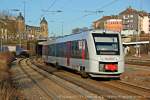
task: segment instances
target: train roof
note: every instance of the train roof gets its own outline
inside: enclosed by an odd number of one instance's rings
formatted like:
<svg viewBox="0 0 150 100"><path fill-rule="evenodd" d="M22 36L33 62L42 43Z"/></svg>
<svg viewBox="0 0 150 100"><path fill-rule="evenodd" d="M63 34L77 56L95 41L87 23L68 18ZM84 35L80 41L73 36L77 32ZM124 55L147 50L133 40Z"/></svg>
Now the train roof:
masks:
<svg viewBox="0 0 150 100"><path fill-rule="evenodd" d="M91 31L87 31L74 34L67 35L59 37L57 37L57 38L52 40L48 40L44 42L39 42L40 45L45 45L52 44L57 42L57 43L69 41L78 40L86 39L89 35L89 34L93 33L104 34L104 33L111 34L109 33L113 34L111 33L118 34L118 32L111 31L99 30L89 30Z"/></svg>
<svg viewBox="0 0 150 100"><path fill-rule="evenodd" d="M42 41L44 42L39 42L38 45L48 45L48 41Z"/></svg>
<svg viewBox="0 0 150 100"><path fill-rule="evenodd" d="M76 34L71 34L63 36L58 37L58 38L62 38L70 36L74 36L75 35L80 34L93 33L117 33L119 32L110 31L106 30L108 31L104 30L100 30L96 29L98 30L91 30L83 32L75 33Z"/></svg>

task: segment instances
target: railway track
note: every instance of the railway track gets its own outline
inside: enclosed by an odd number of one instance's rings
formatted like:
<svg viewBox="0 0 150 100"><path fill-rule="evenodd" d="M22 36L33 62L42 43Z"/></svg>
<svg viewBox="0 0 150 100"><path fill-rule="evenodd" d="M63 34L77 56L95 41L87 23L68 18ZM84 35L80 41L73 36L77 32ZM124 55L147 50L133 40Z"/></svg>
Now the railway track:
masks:
<svg viewBox="0 0 150 100"><path fill-rule="evenodd" d="M122 81L113 81L105 83L113 86L117 86L117 88L122 88L127 90L128 91L129 90L134 93L140 96L145 97L149 97L150 99L150 88L147 88L135 85L128 82Z"/></svg>
<svg viewBox="0 0 150 100"><path fill-rule="evenodd" d="M124 65L128 67L126 67L128 71L128 69L134 70L143 71L149 72L150 70L150 66L140 65L135 64L131 63L133 64L128 64Z"/></svg>
<svg viewBox="0 0 150 100"><path fill-rule="evenodd" d="M25 59L21 59L21 61L20 59L18 63L23 72L29 77L36 86L38 89L39 92L40 90L39 94L40 92L39 96L40 94L42 98L43 97L45 96L41 94L43 93L46 94L47 98L44 100L49 99L56 99L56 100L59 98L56 98L57 96L49 91L41 84L37 81L38 80L32 77L34 76L31 76L24 66L26 66L26 61L23 60Z"/></svg>
<svg viewBox="0 0 150 100"><path fill-rule="evenodd" d="M27 66L28 66L34 70L34 71L38 72L38 73L51 81L60 86L66 90L72 93L73 94L75 95L67 95L69 96L65 95L67 96L64 95L58 96L58 94L54 94L55 92L54 90L51 94L51 90L50 92L48 91L49 94L47 94L51 96L49 97L53 97L51 98L56 100L59 99L65 99L69 98L77 100L75 99L89 99L94 97L99 98L103 99L101 100L105 99L102 97L98 97L97 95L90 92L84 89L80 88L80 87L70 83L64 80L59 78L59 77L56 76L46 72L38 68L31 64L29 60L26 60L26 62ZM43 87L47 86L45 85L47 84L43 85L41 86Z"/></svg>
<svg viewBox="0 0 150 100"><path fill-rule="evenodd" d="M130 68L134 70L144 71L149 72L150 70L150 59L143 59L145 60L141 59L132 59L134 58L130 59L128 57L128 60L127 58L125 62L127 67L127 68L131 69Z"/></svg>
<svg viewBox="0 0 150 100"><path fill-rule="evenodd" d="M150 65L150 59L144 59L146 60L140 59L126 59L125 63L127 64L136 65L141 65L147 67L149 67Z"/></svg>
<svg viewBox="0 0 150 100"><path fill-rule="evenodd" d="M123 98L127 98L129 99L133 97L134 98L149 98L149 93L150 95L149 91L150 89L141 88L141 87L133 85L128 83L127 85L127 83L123 85L123 82L117 81L108 81L110 82L99 81L101 82L89 79L85 80L75 78L78 76L74 75L76 76L71 75L73 76L70 75L73 79L74 77L74 80L78 81L82 81L84 85L85 83L87 84L91 84L91 87L94 88L94 87L98 89L97 90L101 91L99 90L101 90L106 93L105 91L109 91L109 93L113 94L109 97L116 98L117 96L115 95L120 95L118 96L119 100L121 97L121 99ZM66 77L69 77L68 73L66 75ZM119 84L120 82L120 86ZM144 89L144 93L143 91Z"/></svg>
<svg viewBox="0 0 150 100"><path fill-rule="evenodd" d="M80 76L69 72L63 71L64 72L59 72L55 73L55 71L53 74L63 79L68 81L81 87L87 89L87 90L92 92L100 96L102 96L107 99L132 99L139 98L141 99L145 98L149 98L150 93L149 92L148 93L149 89L141 88L141 87L130 84L124 83L120 81L101 82L89 79L84 79L80 78ZM39 67L39 65L35 64L35 65ZM49 71L45 69L45 71L49 72Z"/></svg>
<svg viewBox="0 0 150 100"><path fill-rule="evenodd" d="M99 89L96 87L91 86L91 85L81 81L78 79L82 79L81 78L79 75L75 76L77 79L75 79L71 77L73 75L66 73L68 74L64 74L67 72L63 70L55 73L55 70L53 74L51 71L51 68L50 70L44 69L42 69L42 66L34 63L35 62L31 62L37 67L38 67L43 70L49 73L51 73L56 76L61 78L62 79L67 81L80 87L87 90L87 91L91 91L90 92L98 95L97 96L96 98L103 99L105 99L110 100L108 99L114 100L110 97L114 96L115 97L118 95L113 95L107 91L102 90L104 89ZM116 99L117 98L113 99L116 100ZM55 67L54 69L56 69ZM53 67L52 68L53 70Z"/></svg>

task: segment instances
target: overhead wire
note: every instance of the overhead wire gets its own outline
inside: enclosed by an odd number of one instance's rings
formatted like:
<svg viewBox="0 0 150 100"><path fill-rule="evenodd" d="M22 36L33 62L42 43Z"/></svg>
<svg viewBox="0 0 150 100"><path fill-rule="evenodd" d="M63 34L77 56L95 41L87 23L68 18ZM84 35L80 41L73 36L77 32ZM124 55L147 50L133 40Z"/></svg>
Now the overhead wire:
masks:
<svg viewBox="0 0 150 100"><path fill-rule="evenodd" d="M108 3L97 9L95 10L106 8L112 5L118 1L120 0L112 0L112 1Z"/></svg>
<svg viewBox="0 0 150 100"><path fill-rule="evenodd" d="M48 9L45 10L45 12L43 12L43 15L42 13L41 18L45 15L46 11L49 11L55 4L57 0L54 0L50 5L48 8Z"/></svg>
<svg viewBox="0 0 150 100"><path fill-rule="evenodd" d="M53 0L51 4L50 2L50 6L45 10L48 11L49 10L56 4L57 0ZM40 17L41 18L45 15L46 12L43 12ZM39 20L39 18L35 20L35 21ZM41 20L42 19L40 19L40 20Z"/></svg>
<svg viewBox="0 0 150 100"><path fill-rule="evenodd" d="M90 12L89 10L89 13L82 16L81 18L84 18L90 15L93 15L105 12L103 11L98 11L105 8L106 8L110 6L120 0L112 0L112 1L102 6L94 11L92 11ZM87 12L86 9L85 12Z"/></svg>
<svg viewBox="0 0 150 100"><path fill-rule="evenodd" d="M85 10L84 12L85 12L87 13L86 14L82 16L75 19L72 20L79 20L79 18L81 22L81 18L82 19L88 16L102 13L105 11L99 11L101 10L108 7L112 5L118 1L120 0L112 0L112 1L107 3L107 4L104 5L99 8L98 8L94 11L95 10L92 11ZM88 14L87 11L89 12Z"/></svg>

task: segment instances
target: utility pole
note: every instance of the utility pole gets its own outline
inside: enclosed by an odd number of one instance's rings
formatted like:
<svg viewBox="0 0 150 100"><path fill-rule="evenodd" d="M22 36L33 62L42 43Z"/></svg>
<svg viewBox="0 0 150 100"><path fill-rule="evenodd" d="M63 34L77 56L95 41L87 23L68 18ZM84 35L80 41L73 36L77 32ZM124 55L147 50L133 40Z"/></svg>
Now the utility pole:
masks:
<svg viewBox="0 0 150 100"><path fill-rule="evenodd" d="M50 33L51 35L52 33L52 37L55 37L55 35L53 31L53 25L53 24L49 26L51 26ZM56 22L52 20L48 22L55 23L53 22Z"/></svg>
<svg viewBox="0 0 150 100"><path fill-rule="evenodd" d="M24 11L24 16L23 14L24 18L24 32L19 35L21 35L21 39L23 38L24 41L24 37L26 34L25 35L26 29L26 1L23 1ZM20 41L20 46L21 44L21 40Z"/></svg>
<svg viewBox="0 0 150 100"><path fill-rule="evenodd" d="M62 26L62 37L63 35L63 22L61 22Z"/></svg>
<svg viewBox="0 0 150 100"><path fill-rule="evenodd" d="M1 26L1 38L0 45L1 49L0 47L1 50L0 50L2 53L2 46L3 48L2 42L2 38L3 28Z"/></svg>
<svg viewBox="0 0 150 100"><path fill-rule="evenodd" d="M23 14L24 20L24 29L23 34L21 31L19 34L19 38L20 36L19 43L21 49L22 43L22 38L24 41L24 36L26 29L26 15L25 17L26 11L25 12L26 8L26 1L23 1L23 10L24 16Z"/></svg>
<svg viewBox="0 0 150 100"><path fill-rule="evenodd" d="M25 19L26 15L25 17L26 11L26 2L24 0L23 4L24 2L24 24L25 22L25 21L26 17Z"/></svg>
<svg viewBox="0 0 150 100"><path fill-rule="evenodd" d="M138 42L138 30L136 30L135 33L135 41ZM138 56L138 52L139 53L138 49L139 45L136 44L136 52L135 56L139 57Z"/></svg>

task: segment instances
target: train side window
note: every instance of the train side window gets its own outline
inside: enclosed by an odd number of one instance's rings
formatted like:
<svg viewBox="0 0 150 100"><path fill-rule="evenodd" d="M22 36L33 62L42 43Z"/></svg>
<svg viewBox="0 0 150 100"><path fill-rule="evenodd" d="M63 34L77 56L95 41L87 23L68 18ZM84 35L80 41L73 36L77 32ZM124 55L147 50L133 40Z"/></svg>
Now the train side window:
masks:
<svg viewBox="0 0 150 100"><path fill-rule="evenodd" d="M77 58L77 41L72 41L71 54L72 59L73 58Z"/></svg>
<svg viewBox="0 0 150 100"><path fill-rule="evenodd" d="M71 57L74 58L80 58L81 60L82 56L82 51L84 48L85 52L85 59L88 59L88 50L86 40L75 40L77 41L72 41L71 44L72 44L71 47ZM83 46L84 46L84 47L83 48Z"/></svg>
<svg viewBox="0 0 150 100"><path fill-rule="evenodd" d="M51 51L50 46L49 44L48 49L48 55L50 56Z"/></svg>
<svg viewBox="0 0 150 100"><path fill-rule="evenodd" d="M85 41L85 58L88 59L89 59L89 55L88 50L87 41Z"/></svg>
<svg viewBox="0 0 150 100"><path fill-rule="evenodd" d="M45 48L45 55L48 55L48 45L46 45Z"/></svg>
<svg viewBox="0 0 150 100"><path fill-rule="evenodd" d="M63 43L63 57L67 57L66 54L66 47L67 49L66 43Z"/></svg>
<svg viewBox="0 0 150 100"><path fill-rule="evenodd" d="M78 48L77 45L77 41L74 41L73 46L74 46L73 51L73 57L76 58L77 58L77 52Z"/></svg>

